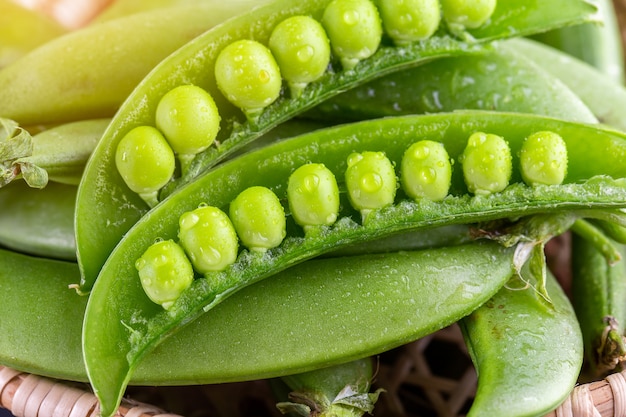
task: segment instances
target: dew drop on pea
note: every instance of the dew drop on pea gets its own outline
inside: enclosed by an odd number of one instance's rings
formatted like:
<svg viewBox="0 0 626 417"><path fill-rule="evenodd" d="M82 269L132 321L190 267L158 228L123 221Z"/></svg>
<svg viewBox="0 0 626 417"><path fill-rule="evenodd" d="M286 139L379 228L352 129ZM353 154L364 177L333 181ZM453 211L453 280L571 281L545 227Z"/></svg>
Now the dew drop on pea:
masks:
<svg viewBox="0 0 626 417"><path fill-rule="evenodd" d="M361 177L360 183L362 191L369 193L373 193L379 191L383 185L383 181L380 175L376 173L367 173Z"/></svg>

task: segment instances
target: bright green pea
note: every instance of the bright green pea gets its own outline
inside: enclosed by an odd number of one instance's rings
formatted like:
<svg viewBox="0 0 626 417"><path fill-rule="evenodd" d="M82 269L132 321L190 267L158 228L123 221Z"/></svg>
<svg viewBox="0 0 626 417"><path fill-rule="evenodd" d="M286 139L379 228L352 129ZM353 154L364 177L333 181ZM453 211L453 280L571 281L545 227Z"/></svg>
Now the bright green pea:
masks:
<svg viewBox="0 0 626 417"><path fill-rule="evenodd" d="M512 171L512 158L509 146L502 136L480 132L476 132L470 136L466 147L461 157L464 178L469 191L475 194L481 195L485 195L502 191L507 187L511 177Z"/></svg>
<svg viewBox="0 0 626 417"><path fill-rule="evenodd" d="M541 131L533 134L526 138L522 145L520 153L520 169L523 180L529 185L536 185L540 184L551 185L556 185L560 184L564 181L567 171L568 157L565 142L559 134L548 131Z"/></svg>
<svg viewBox="0 0 626 417"><path fill-rule="evenodd" d="M440 6L438 0L378 0L377 4L379 8L385 32L392 38L395 43L400 45L421 40L427 39L433 35L438 28L441 17Z"/></svg>
<svg viewBox="0 0 626 417"><path fill-rule="evenodd" d="M484 24L492 15L497 5L497 0L441 0L441 4L443 15L446 21L451 25L464 28L477 28Z"/></svg>
<svg viewBox="0 0 626 417"><path fill-rule="evenodd" d="M322 23L330 39L332 50L341 61L344 69L353 69L360 60L370 57L378 50L382 37L382 26L377 9L370 0L334 0L326 7L322 19Z"/></svg>
<svg viewBox="0 0 626 417"><path fill-rule="evenodd" d="M348 167L345 174L345 179L350 201L354 208L361 211L364 221L371 211L393 204L395 198L397 186L397 181L393 165L383 152L371 152L367 151L362 153L354 153L350 154L347 161Z"/></svg>
<svg viewBox="0 0 626 417"><path fill-rule="evenodd" d="M216 105L211 95L202 88L192 85L183 85L174 88L164 95L159 102L156 112L156 126L164 135L170 145L181 161L184 170L194 155L208 148L214 141L220 128L220 116Z"/></svg>
<svg viewBox="0 0 626 417"><path fill-rule="evenodd" d="M203 274L213 271L221 271L235 262L238 252L238 238L234 228L228 216L221 209L211 206L202 206L194 210L183 214L179 220L179 235L180 243L189 257L196 271Z"/></svg>
<svg viewBox="0 0 626 417"><path fill-rule="evenodd" d="M157 193L171 179L175 169L175 154L163 136L156 128L149 126L139 126L128 132L120 141L116 149L115 161L118 171L130 189L139 194L151 207L157 203Z"/></svg>
<svg viewBox="0 0 626 417"><path fill-rule="evenodd" d="M305 86L321 77L326 70L330 61L330 46L328 38L321 24L313 18L306 16L294 16L284 20L275 27L269 39L269 47L279 66L282 75L290 87L292 95L297 97Z"/></svg>
<svg viewBox="0 0 626 417"><path fill-rule="evenodd" d="M254 119L266 107L274 102L280 95L282 84L280 69L269 49L260 43L252 40L239 40L230 44L223 49L218 56L215 63L215 76L218 87L230 102L241 109L249 117Z"/></svg>
<svg viewBox="0 0 626 417"><path fill-rule="evenodd" d="M163 306L166 310L171 308L182 292L190 286L194 278L193 268L183 249L171 239L153 243L136 262L135 266L139 273L140 280L146 294L152 301Z"/></svg>
<svg viewBox="0 0 626 417"><path fill-rule="evenodd" d="M242 191L230 204L229 214L238 235L244 245L254 251L263 251L279 246L286 235L286 222L284 209L276 195L268 188L260 186L253 186Z"/></svg>
<svg viewBox="0 0 626 417"><path fill-rule="evenodd" d="M442 201L448 194L451 183L451 176L452 170L450 158L442 143L429 140L422 140L411 145L404 154L401 163L401 180L403 188L407 195L414 199L423 198L427 198L433 201Z"/></svg>
<svg viewBox="0 0 626 417"><path fill-rule="evenodd" d="M311 163L302 166L295 170L289 178L287 192L290 211L296 223L307 229L313 226L334 224L338 216L340 202L338 186L334 174L321 163Z"/></svg>

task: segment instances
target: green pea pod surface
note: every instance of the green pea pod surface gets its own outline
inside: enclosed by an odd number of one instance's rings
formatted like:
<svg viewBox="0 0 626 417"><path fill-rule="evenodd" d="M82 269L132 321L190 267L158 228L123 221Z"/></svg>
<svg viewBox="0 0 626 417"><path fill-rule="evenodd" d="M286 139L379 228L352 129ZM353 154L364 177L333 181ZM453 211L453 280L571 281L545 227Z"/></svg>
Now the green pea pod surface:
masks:
<svg viewBox="0 0 626 417"><path fill-rule="evenodd" d="M620 110L626 106L626 89L623 85L616 83L600 71L588 64L553 48L528 39L513 39L505 42L538 64L546 71L558 78L574 92L596 116L600 122L622 130L626 130L626 124Z"/></svg>
<svg viewBox="0 0 626 417"><path fill-rule="evenodd" d="M28 187L25 183L17 182L0 189L0 245L19 251L41 256L69 260L76 260L73 215L77 188L74 186L56 183L51 183L44 189L35 189Z"/></svg>
<svg viewBox="0 0 626 417"><path fill-rule="evenodd" d="M609 80L617 84L624 84L624 57L622 47L622 39L614 5L612 0L600 0L595 2L598 12L600 23L588 23L565 28L561 28L534 36L536 40L551 46L587 63L597 69Z"/></svg>
<svg viewBox="0 0 626 417"><path fill-rule="evenodd" d="M572 287L573 303L581 326L585 347L585 355L589 369L588 377L596 378L612 370L626 353L624 349L624 326L626 322L626 269L624 259L611 266L604 255L588 241L574 234L572 245Z"/></svg>
<svg viewBox="0 0 626 417"><path fill-rule="evenodd" d="M537 114L583 122L598 121L587 107L564 83L519 52L507 40L495 45L493 50L480 55L442 58L417 67L391 74L358 87L325 101L305 115L317 120L351 121L386 116L395 116L422 113L437 113L460 109L507 111Z"/></svg>
<svg viewBox="0 0 626 417"><path fill-rule="evenodd" d="M242 7L238 3L211 1L186 7L159 9L89 26L57 38L37 48L0 71L0 115L19 122L22 126L57 123L96 118L111 117L139 82L160 61L185 43L212 27L242 11Z"/></svg>
<svg viewBox="0 0 626 417"><path fill-rule="evenodd" d="M532 288L520 289L503 288L488 302L460 322L469 351L478 373L478 386L476 395L468 416L494 417L499 416L521 417L542 416L558 406L569 394L576 383L582 365L583 348L581 331L571 304L554 277L550 276L547 285L553 297L551 307Z"/></svg>
<svg viewBox="0 0 626 417"><path fill-rule="evenodd" d="M266 108L256 121L249 123L242 112L229 103L218 89L213 68L218 55L224 47L238 39L252 39L266 44L272 30L281 20L293 15L309 15L319 19L330 0L310 0L299 2L280 0L229 21L193 40L160 63L131 94L112 122L89 162L79 192L76 218L77 228L77 243L82 276L81 291L89 291L108 254L123 235L148 209L146 203L127 187L115 167L115 153L117 145L127 132L139 125L155 125L155 109L161 97L171 89L181 84L194 84L207 90L216 102L223 123L217 139L219 146L210 147L196 156L183 177L167 185L163 191L163 198L236 150L278 124L349 88L394 71L423 63L438 57L476 53L486 48L481 45L493 40L528 34L592 19L595 7L584 1L559 0L530 2L519 0L500 1L488 24L470 31L472 41L463 41L448 34L443 27L430 39L400 47L382 45L372 57L362 60L353 70L343 71L335 66L318 80L309 84L298 98L282 97ZM97 245L89 236L101 236Z"/></svg>
<svg viewBox="0 0 626 417"><path fill-rule="evenodd" d="M46 130L33 136L33 155L17 159L14 163L31 164L41 167L48 173L48 180L73 185L78 185L82 176L86 163L111 119L97 119L95 120L86 120L64 124Z"/></svg>
<svg viewBox="0 0 626 417"><path fill-rule="evenodd" d="M427 249L392 254L341 257L330 260L314 260L280 273L270 279L248 287L224 302L209 315L205 315L165 341L138 365L130 382L139 385L178 385L227 382L286 375L310 370L381 352L431 333L463 317L496 293L512 272L512 251L491 242L481 242L449 248ZM0 334L0 363L20 370L62 379L87 381L81 346L81 327L87 300L67 288L79 274L77 264L27 256L0 249ZM107 366L103 356L99 366Z"/></svg>
<svg viewBox="0 0 626 417"><path fill-rule="evenodd" d="M581 216L603 216L606 211L626 207L626 189L623 156L626 151L626 142L622 133L597 127L538 116L467 111L449 114L387 118L330 128L279 142L222 164L171 196L136 223L111 254L101 272L90 296L84 324L83 346L91 380L97 390L108 390L103 396L112 402L120 393L111 387L123 386L140 359L175 330L212 308L237 290L295 264L349 244L370 240L408 230L509 218L561 210L578 211ZM288 178L293 170L308 162L321 162L340 179L346 168L346 159L352 152L381 151L398 166L403 153L415 140L428 139L442 142L453 159L459 158L470 135L476 131L486 131L506 137L513 155L517 154L524 139L536 130L549 130L560 134L567 144L570 164L565 185L527 187L519 182L492 196L468 196L459 169L453 177L450 196L439 202L401 199L393 205L373 212L363 224L345 204L336 224L304 236L292 225L290 235L280 246L263 253L243 251L235 264L223 272L197 279L168 312L150 301L144 293L135 269L135 262L156 239L176 239L180 215L204 204L225 208L242 190L259 185L270 188L281 198L285 198ZM611 211L616 221L623 221L623 215Z"/></svg>

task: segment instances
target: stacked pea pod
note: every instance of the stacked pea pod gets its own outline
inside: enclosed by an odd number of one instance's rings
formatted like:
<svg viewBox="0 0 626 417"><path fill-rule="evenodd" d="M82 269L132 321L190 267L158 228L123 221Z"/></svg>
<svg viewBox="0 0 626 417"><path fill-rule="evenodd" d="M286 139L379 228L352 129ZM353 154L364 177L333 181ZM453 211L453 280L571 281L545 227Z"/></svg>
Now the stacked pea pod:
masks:
<svg viewBox="0 0 626 417"><path fill-rule="evenodd" d="M575 93L507 43L495 41L589 21L595 8L583 1L432 2L309 1L297 3L282 0L252 10L203 33L160 62L128 95L102 134L80 180L74 212L77 262L61 262L6 252L2 286L12 300L3 304L3 334L12 334L0 344L4 364L44 375L90 381L106 416L114 412L127 384L177 384L212 383L290 375L307 382L311 371L374 355L428 334L462 319L480 377L474 415L502 415L491 407L503 398L523 399L514 415L540 415L556 407L576 383L583 357L583 338L572 307L546 268L542 250L548 240L588 220L623 227L626 190L622 160L626 145L622 132L593 124L598 120ZM372 409L362 403L376 400L360 373L356 384L333 399L296 396L295 410L340 407L357 415ZM54 342L34 343L30 338L44 334L71 345L61 358L50 353ZM21 154L6 160L17 178L34 165ZM53 123L55 117L23 120L4 103L0 111L24 124ZM33 293L46 314L24 313L23 299ZM8 123L6 144L30 142ZM336 115L365 121L326 127ZM41 331L25 336L23 329L36 320ZM274 143L276 137L292 136L289 129L312 131ZM346 379L325 386L350 384L354 376L348 372ZM554 347L548 336L559 333L559 347ZM323 115L320 123L302 122L315 115ZM329 374L312 372L324 384ZM26 106L35 115L37 101ZM41 284L38 272L48 276Z"/></svg>

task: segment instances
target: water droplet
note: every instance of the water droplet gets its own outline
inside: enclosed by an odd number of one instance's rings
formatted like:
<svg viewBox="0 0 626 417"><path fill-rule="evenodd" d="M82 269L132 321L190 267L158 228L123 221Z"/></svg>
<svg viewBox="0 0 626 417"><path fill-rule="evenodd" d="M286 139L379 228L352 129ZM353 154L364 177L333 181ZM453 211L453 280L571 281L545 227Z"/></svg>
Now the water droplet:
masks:
<svg viewBox="0 0 626 417"><path fill-rule="evenodd" d="M420 172L420 178L423 184L431 184L435 182L437 175L436 171L433 168L429 167L424 167Z"/></svg>
<svg viewBox="0 0 626 417"><path fill-rule="evenodd" d="M317 175L313 174L309 174L304 177L303 180L302 187L305 193L311 193L315 192L318 188L320 183L320 179Z"/></svg>
<svg viewBox="0 0 626 417"><path fill-rule="evenodd" d="M266 83L270 81L271 77L268 71L266 70L262 70L260 71L259 72L259 81L262 83Z"/></svg>
<svg viewBox="0 0 626 417"><path fill-rule="evenodd" d="M354 165L363 159L363 157L361 154L357 153L352 153L354 154L350 154L347 160L347 163L349 167Z"/></svg>
<svg viewBox="0 0 626 417"><path fill-rule="evenodd" d="M192 228L198 223L200 219L198 215L192 212L188 212L183 214L180 218L180 228L183 230L188 230Z"/></svg>
<svg viewBox="0 0 626 417"><path fill-rule="evenodd" d="M140 271L141 270L146 266L146 260L142 258L139 258L135 263L135 265L136 269Z"/></svg>
<svg viewBox="0 0 626 417"><path fill-rule="evenodd" d="M411 24L413 20L413 16L409 13L407 13L399 17L400 23L401 25L406 26Z"/></svg>
<svg viewBox="0 0 626 417"><path fill-rule="evenodd" d="M360 17L358 11L354 10L344 11L342 18L343 16L343 20L346 25L352 26L358 23Z"/></svg>
<svg viewBox="0 0 626 417"><path fill-rule="evenodd" d="M383 185L383 179L379 174L375 173L367 173L361 177L360 183L361 187L365 192L372 193L377 191L381 189Z"/></svg>
<svg viewBox="0 0 626 417"><path fill-rule="evenodd" d="M314 55L315 53L315 49L310 45L306 45L302 47L296 52L296 56L299 62L304 63L309 62Z"/></svg>
<svg viewBox="0 0 626 417"><path fill-rule="evenodd" d="M421 145L414 147L414 150L413 155L415 159L422 160L426 159L430 154L430 148L427 146Z"/></svg>
<svg viewBox="0 0 626 417"><path fill-rule="evenodd" d="M222 261L222 256L221 252L212 246L205 246L200 248L202 256L203 261L209 264L214 265L218 264Z"/></svg>

